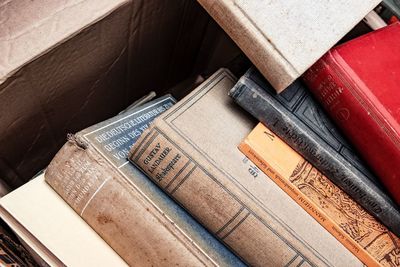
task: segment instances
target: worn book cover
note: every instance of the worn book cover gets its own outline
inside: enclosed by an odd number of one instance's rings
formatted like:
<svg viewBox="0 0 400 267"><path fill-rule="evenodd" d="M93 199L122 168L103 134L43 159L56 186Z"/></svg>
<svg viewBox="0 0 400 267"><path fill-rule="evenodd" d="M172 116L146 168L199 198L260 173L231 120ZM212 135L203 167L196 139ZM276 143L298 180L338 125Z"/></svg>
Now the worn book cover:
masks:
<svg viewBox="0 0 400 267"><path fill-rule="evenodd" d="M176 101L170 96L165 96L103 122L90 127L70 137L68 141L51 162L45 173L46 180L77 213L123 258L129 265L152 266L169 266L173 265L194 266L211 266L215 265L226 266L242 265L241 261L211 235L188 214L165 194L142 173L127 161L127 155L130 147L147 127L152 120L173 105Z"/></svg>
<svg viewBox="0 0 400 267"><path fill-rule="evenodd" d="M242 77L230 92L231 97L242 107L265 125L344 191L391 230L400 236L400 213L397 209L397 205L389 198L378 179L370 172L351 146L344 138L319 104L299 79L278 95L256 70L252 68Z"/></svg>
<svg viewBox="0 0 400 267"><path fill-rule="evenodd" d="M260 122L238 147L246 155L264 172L274 181L291 197L345 246L351 251L363 262L368 266L400 266L400 240L384 226L377 221L350 197L327 178L265 126Z"/></svg>
<svg viewBox="0 0 400 267"><path fill-rule="evenodd" d="M331 117L342 130L378 176L396 201L400 204L400 108L400 92L399 88L400 80L400 21L388 26L364 35L333 48L305 73L304 79L309 88Z"/></svg>
<svg viewBox="0 0 400 267"><path fill-rule="evenodd" d="M110 266L127 267L127 265L103 239L72 209L68 205L44 180L43 173L29 182L8 194L0 199L0 216L18 237L40 266L83 266L87 267Z"/></svg>
<svg viewBox="0 0 400 267"><path fill-rule="evenodd" d="M232 38L278 92L282 91L303 73L369 13L375 6L379 4L381 0L338 0L334 1L324 0L310 0L306 1L290 0L283 1L279 0L264 1L260 0L197 0Z"/></svg>
<svg viewBox="0 0 400 267"><path fill-rule="evenodd" d="M187 210L212 233L216 236L251 266L362 266L362 263L279 188L274 182L256 168L237 148L241 141L255 125L254 121L239 108L227 94L237 81L229 71L221 69L191 93L154 121L150 128L144 132L131 150L130 160L142 169L148 176Z"/></svg>

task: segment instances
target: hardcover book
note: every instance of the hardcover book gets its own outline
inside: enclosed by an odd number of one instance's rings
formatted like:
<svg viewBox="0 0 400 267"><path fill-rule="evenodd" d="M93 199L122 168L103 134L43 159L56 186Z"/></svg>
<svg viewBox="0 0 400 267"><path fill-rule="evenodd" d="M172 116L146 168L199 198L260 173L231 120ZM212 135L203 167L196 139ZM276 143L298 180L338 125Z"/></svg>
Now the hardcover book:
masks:
<svg viewBox="0 0 400 267"><path fill-rule="evenodd" d="M362 263L279 188L275 183L256 168L236 147L254 126L254 122L236 106L227 93L234 85L237 79L228 71L223 69L218 71L187 96L159 117L142 135L132 148L129 158L135 164L166 192L186 209L203 225L229 247L247 263L252 266L362 266Z"/></svg>
<svg viewBox="0 0 400 267"><path fill-rule="evenodd" d="M304 75L304 79L310 89L331 117L347 136L384 184L398 203L400 203L400 173L398 169L400 165L400 93L399 87L400 81L400 23L396 23L362 36L334 48L325 55Z"/></svg>
<svg viewBox="0 0 400 267"><path fill-rule="evenodd" d="M264 1L260 0L197 0L229 35L269 81L278 92L283 90L302 74L371 11L381 1L377 0L338 0L334 1L322 0L310 0L306 1L290 0L283 1L279 0Z"/></svg>
<svg viewBox="0 0 400 267"><path fill-rule="evenodd" d="M127 155L130 147L154 118L172 106L176 101L170 96L165 96L103 122L90 127L70 137L68 141L51 162L46 171L45 176L46 180L54 189L129 265L138 266L169 266L177 264L185 266L240 266L244 264L216 239L211 235L187 213L164 193L142 173L127 161Z"/></svg>
<svg viewBox="0 0 400 267"><path fill-rule="evenodd" d="M7 224L29 250L40 266L66 266L70 267L81 266L89 267L110 266L126 267L128 266L118 255L66 202L45 182L44 173L29 182L8 194L0 199L0 216Z"/></svg>
<svg viewBox="0 0 400 267"><path fill-rule="evenodd" d="M378 222L368 213L345 193L332 183L328 178L324 176L308 162L260 122L239 146L240 150L247 156L286 192L291 197L344 245L368 266L400 266L400 239Z"/></svg>
<svg viewBox="0 0 400 267"><path fill-rule="evenodd" d="M323 110L321 106L315 101L308 90L299 79L278 95L256 70L252 68L242 77L230 92L231 97L241 106L271 130L338 186L348 194L357 202L400 237L400 213L397 209L397 205L390 199L378 180L366 167Z"/></svg>

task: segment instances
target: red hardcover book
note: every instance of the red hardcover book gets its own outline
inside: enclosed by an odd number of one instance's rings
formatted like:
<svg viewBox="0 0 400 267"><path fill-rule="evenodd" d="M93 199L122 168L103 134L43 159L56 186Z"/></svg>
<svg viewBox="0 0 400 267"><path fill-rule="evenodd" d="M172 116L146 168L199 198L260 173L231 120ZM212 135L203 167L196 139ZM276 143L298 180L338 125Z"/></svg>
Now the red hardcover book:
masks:
<svg viewBox="0 0 400 267"><path fill-rule="evenodd" d="M353 143L392 194L396 201L400 204L400 70L400 23L395 23L389 26L362 36L334 48L327 53L304 74L304 79L310 89L343 131Z"/></svg>

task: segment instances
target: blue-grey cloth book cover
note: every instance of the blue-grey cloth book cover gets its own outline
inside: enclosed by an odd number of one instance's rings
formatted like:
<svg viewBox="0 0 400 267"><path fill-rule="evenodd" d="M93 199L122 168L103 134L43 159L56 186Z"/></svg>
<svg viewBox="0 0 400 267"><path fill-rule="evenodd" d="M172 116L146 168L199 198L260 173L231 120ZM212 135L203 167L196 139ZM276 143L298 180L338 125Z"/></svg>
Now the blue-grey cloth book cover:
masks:
<svg viewBox="0 0 400 267"><path fill-rule="evenodd" d="M305 86L298 80L291 85L281 94L277 94L264 78L255 69L251 67L230 92L231 97L243 108L265 125L305 158L368 211L395 233L400 235L400 213L397 206L387 195L377 179L369 170L325 113L322 108L312 97Z"/></svg>

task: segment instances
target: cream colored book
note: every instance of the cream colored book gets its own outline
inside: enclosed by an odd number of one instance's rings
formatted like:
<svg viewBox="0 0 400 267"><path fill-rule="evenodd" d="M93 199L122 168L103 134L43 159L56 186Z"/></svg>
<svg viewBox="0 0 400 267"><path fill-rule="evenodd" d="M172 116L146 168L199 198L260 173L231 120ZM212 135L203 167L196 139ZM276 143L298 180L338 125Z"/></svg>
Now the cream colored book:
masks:
<svg viewBox="0 0 400 267"><path fill-rule="evenodd" d="M42 264L46 264L50 266L117 266L128 266L118 255L93 229L46 183L43 174L17 189L0 199L0 216L35 254L40 257Z"/></svg>
<svg viewBox="0 0 400 267"><path fill-rule="evenodd" d="M220 70L204 82L190 94L161 115L142 135L132 148L130 158L139 167L158 185L185 208L217 237L251 266L363 266L361 262L284 192L268 177L255 167L237 148L242 139L253 129L254 123L233 101L227 94L237 80L228 70Z"/></svg>
<svg viewBox="0 0 400 267"><path fill-rule="evenodd" d="M232 38L269 81L278 92L282 91L303 73L358 23L377 5L382 1L378 0L309 0L305 1L293 0L197 0Z"/></svg>

